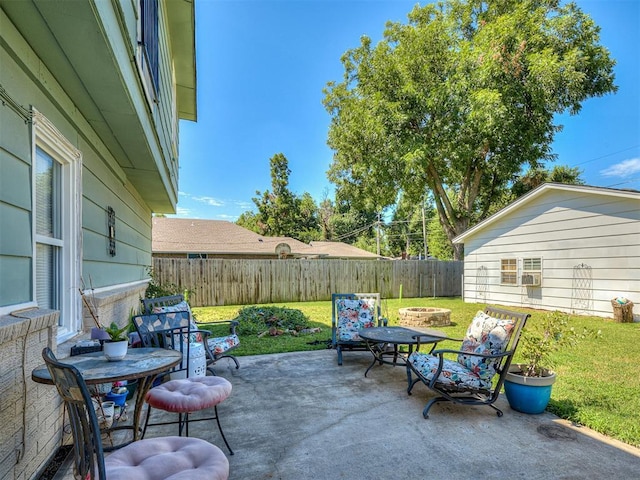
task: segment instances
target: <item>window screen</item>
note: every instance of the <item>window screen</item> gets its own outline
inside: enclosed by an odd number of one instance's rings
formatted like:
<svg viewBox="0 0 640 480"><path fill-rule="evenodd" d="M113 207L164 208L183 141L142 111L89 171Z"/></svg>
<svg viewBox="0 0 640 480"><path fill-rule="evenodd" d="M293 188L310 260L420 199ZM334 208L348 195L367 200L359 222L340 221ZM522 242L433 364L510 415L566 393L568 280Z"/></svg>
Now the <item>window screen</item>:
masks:
<svg viewBox="0 0 640 480"><path fill-rule="evenodd" d="M506 284L517 284L517 259L513 258L514 259L501 259L501 283Z"/></svg>
<svg viewBox="0 0 640 480"><path fill-rule="evenodd" d="M35 295L39 308L60 309L59 279L60 271L59 265L61 252L60 242L61 236L60 214L61 176L61 165L45 152L37 147L36 154L35 207L35 226L37 238L35 263L36 267Z"/></svg>

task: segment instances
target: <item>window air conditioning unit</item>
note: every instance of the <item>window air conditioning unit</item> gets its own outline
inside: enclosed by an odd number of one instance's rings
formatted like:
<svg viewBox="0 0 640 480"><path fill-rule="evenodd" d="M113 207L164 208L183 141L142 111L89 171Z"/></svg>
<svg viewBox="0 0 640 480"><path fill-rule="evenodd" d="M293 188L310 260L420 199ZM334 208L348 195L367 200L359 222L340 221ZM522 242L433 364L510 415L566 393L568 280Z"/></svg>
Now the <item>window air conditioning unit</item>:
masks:
<svg viewBox="0 0 640 480"><path fill-rule="evenodd" d="M541 273L524 272L521 278L521 284L524 286L540 286L541 284Z"/></svg>

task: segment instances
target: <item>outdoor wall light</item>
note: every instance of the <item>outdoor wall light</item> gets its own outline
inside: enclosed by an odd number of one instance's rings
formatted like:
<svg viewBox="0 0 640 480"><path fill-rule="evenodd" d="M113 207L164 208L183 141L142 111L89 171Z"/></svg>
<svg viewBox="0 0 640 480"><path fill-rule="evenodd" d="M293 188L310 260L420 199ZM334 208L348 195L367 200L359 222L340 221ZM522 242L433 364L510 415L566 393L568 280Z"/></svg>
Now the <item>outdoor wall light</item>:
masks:
<svg viewBox="0 0 640 480"><path fill-rule="evenodd" d="M108 245L108 252L110 256L116 256L115 226L115 212L112 207L108 206L107 209L107 227L109 244Z"/></svg>

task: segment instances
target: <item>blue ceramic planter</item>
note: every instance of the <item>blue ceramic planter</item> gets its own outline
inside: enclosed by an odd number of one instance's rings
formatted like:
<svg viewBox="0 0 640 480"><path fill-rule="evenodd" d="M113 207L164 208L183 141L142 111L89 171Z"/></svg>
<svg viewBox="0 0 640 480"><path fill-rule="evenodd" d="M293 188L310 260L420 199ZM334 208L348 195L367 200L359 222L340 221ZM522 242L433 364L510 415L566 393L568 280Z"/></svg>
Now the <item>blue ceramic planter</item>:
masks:
<svg viewBox="0 0 640 480"><path fill-rule="evenodd" d="M113 401L115 404L121 406L119 407L124 407L126 400L128 391L120 394L114 393L111 391L105 395L105 401Z"/></svg>
<svg viewBox="0 0 640 480"><path fill-rule="evenodd" d="M538 377L526 377L513 373L520 370L518 365L512 365L509 370L505 378L504 387L506 397L512 409L523 413L532 414L539 414L544 412L549 402L551 396L552 386L555 381L556 377L553 372L548 372L548 376Z"/></svg>

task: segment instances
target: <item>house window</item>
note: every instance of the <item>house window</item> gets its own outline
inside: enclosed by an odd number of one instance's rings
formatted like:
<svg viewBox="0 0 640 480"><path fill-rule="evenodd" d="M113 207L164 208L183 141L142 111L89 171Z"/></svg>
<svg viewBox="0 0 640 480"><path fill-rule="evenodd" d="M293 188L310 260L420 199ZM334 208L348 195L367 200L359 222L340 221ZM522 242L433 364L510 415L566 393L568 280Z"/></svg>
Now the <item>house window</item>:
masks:
<svg viewBox="0 0 640 480"><path fill-rule="evenodd" d="M517 259L513 258L508 259L501 259L501 284L508 284L517 285Z"/></svg>
<svg viewBox="0 0 640 480"><path fill-rule="evenodd" d="M139 0L138 35L138 65L141 72L146 93L150 102L156 101L159 91L159 41L158 18L158 0Z"/></svg>
<svg viewBox="0 0 640 480"><path fill-rule="evenodd" d="M524 258L523 261L523 271L532 271L539 272L541 271L542 259L540 258Z"/></svg>
<svg viewBox="0 0 640 480"><path fill-rule="evenodd" d="M81 329L82 321L80 298L77 292L80 285L80 270L81 254L80 241L81 223L81 155L44 116L34 110L33 121L34 128L33 209L33 227L34 237L33 252L34 260L33 264L34 288L33 297L39 308L60 310L58 334L58 341L64 341Z"/></svg>
<svg viewBox="0 0 640 480"><path fill-rule="evenodd" d="M40 148L36 148L35 185L36 202L35 200L36 266L36 302L40 308L58 310L61 304L60 291L60 267L63 245L61 223L62 218L61 205L62 188L61 183L61 165Z"/></svg>
<svg viewBox="0 0 640 480"><path fill-rule="evenodd" d="M542 280L542 259L539 257L535 257L533 258L523 258L522 263L522 268L521 285L529 287L537 287L541 286Z"/></svg>

